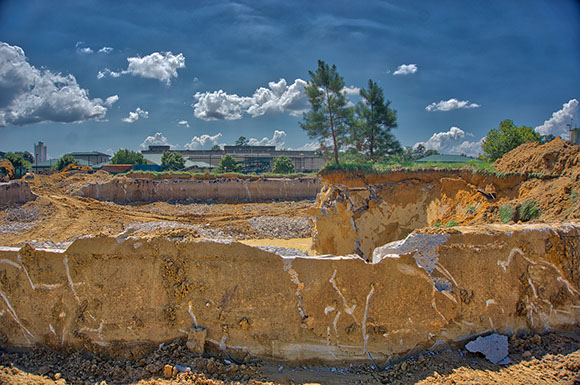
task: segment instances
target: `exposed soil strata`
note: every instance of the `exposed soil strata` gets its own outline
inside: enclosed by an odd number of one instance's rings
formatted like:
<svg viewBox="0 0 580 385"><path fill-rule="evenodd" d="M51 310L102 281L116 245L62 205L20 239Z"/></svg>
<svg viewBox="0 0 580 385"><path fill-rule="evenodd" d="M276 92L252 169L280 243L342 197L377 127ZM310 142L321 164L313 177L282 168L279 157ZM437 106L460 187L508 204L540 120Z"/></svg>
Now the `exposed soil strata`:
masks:
<svg viewBox="0 0 580 385"><path fill-rule="evenodd" d="M564 175L569 176L576 180L580 177L580 147L572 145L558 137L552 141L543 145L533 142L526 143L509 152L495 162L494 165L498 171L505 172L536 173L554 175Z"/></svg>
<svg viewBox="0 0 580 385"><path fill-rule="evenodd" d="M250 356L274 357L291 361L312 359L333 360L368 360L368 353L377 358L395 357L419 346L429 348L444 343L453 345L476 335L496 331L503 334L524 330L535 331L573 327L580 319L580 296L577 278L579 225L526 225L452 229L416 233L404 241L388 245L375 252L375 264L369 264L357 257L282 257L238 243L218 243L206 241L170 241L166 239L127 239L120 242L113 238L79 239L65 250L36 250L28 246L0 250L0 331L4 346L28 346L41 343L56 349L74 348L128 358L145 356L160 343L178 338L188 338L192 345L217 354L228 354L241 360Z"/></svg>
<svg viewBox="0 0 580 385"><path fill-rule="evenodd" d="M0 183L0 206L8 204L21 204L34 200L39 197L31 191L28 183L21 181L13 181L5 183Z"/></svg>
<svg viewBox="0 0 580 385"><path fill-rule="evenodd" d="M275 199L293 200L314 199L322 186L318 178L304 178L286 179L266 178L257 180L236 178L222 178L205 180L191 179L140 179L118 178L104 183L91 183L82 187L73 193L73 195L120 203L166 201L209 201L232 202L277 200Z"/></svg>
<svg viewBox="0 0 580 385"><path fill-rule="evenodd" d="M469 170L421 170L416 172L396 171L380 175L356 175L340 173L331 173L323 176L324 186L314 206L310 211L315 223L313 250L320 254L357 254L366 259L370 259L375 248L389 242L402 239L415 229L434 225L441 226L452 223L466 225L499 222L499 206L508 202L516 208L524 201L533 200L537 202L542 214L540 221L580 220L580 199L576 198L575 191L580 192L580 182L567 177L532 178L525 175L516 174L503 177L484 173L475 173Z"/></svg>

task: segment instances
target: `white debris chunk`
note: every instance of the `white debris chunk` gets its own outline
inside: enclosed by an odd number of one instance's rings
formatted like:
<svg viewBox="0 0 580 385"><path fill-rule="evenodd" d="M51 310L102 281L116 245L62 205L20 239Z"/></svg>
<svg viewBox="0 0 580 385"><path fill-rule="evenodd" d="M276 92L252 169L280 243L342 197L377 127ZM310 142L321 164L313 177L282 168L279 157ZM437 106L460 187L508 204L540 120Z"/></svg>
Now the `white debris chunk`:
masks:
<svg viewBox="0 0 580 385"><path fill-rule="evenodd" d="M416 252L414 257L418 266L423 268L430 275L437 265L439 255L436 251L437 247L445 243L450 236L446 234L420 234L410 234L406 239L389 243L374 250L373 255L372 262L377 263L386 258L399 258L400 255L408 254L412 252Z"/></svg>
<svg viewBox="0 0 580 385"><path fill-rule="evenodd" d="M508 339L506 335L493 334L485 337L479 337L465 346L467 350L474 353L479 352L485 355L486 359L495 364L508 364L511 362L508 356Z"/></svg>

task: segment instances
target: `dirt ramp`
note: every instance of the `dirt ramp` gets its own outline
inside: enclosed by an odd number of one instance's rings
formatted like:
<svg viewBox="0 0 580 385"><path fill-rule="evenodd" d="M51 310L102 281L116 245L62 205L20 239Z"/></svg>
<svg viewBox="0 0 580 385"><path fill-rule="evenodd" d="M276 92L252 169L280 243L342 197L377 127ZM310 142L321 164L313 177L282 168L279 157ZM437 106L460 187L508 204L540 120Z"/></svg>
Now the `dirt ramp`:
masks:
<svg viewBox="0 0 580 385"><path fill-rule="evenodd" d="M282 257L238 243L180 242L163 239L127 239L120 242L113 238L78 239L66 250L0 248L0 339L4 346L26 346L44 344L56 349L74 348L126 357L141 357L163 342L183 337L192 351L231 355L241 360L249 356L273 357L289 360L322 359L332 361L368 360L368 354L381 359L402 354L418 347L428 348L465 341L478 334L495 332L507 334L521 330L535 331L572 327L580 322L580 301L578 269L580 224L553 226L498 226L451 229L436 233L416 232L404 240L386 245L376 250L373 259L375 263L368 263L356 256Z"/></svg>
<svg viewBox="0 0 580 385"><path fill-rule="evenodd" d="M321 182L316 178L296 178L292 179L268 178L255 180L236 178L220 178L204 180L200 179L136 179L122 178L103 183L89 183L73 193L73 195L120 203L167 201L183 201L187 200L202 201L236 202L247 201L292 200L314 199L322 187Z"/></svg>

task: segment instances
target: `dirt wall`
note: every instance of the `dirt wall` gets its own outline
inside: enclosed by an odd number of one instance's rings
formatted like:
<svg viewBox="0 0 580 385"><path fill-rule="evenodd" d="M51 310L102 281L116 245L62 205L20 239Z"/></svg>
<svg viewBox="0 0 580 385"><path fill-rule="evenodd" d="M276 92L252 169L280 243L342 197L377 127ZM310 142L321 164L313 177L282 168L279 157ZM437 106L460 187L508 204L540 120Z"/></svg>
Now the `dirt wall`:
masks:
<svg viewBox="0 0 580 385"><path fill-rule="evenodd" d="M357 254L366 259L370 259L375 248L386 243L402 239L416 229L432 225L437 222L443 225L452 218L462 224L474 223L484 220L490 214L488 210L504 201L518 197L519 186L527 179L521 175L514 175L504 178L489 174L478 174L471 171L455 170L448 171L432 170L411 172L400 171L381 175L352 175L336 173L326 175L323 180L324 185L314 206L310 211L315 223L313 242L313 249L320 254Z"/></svg>
<svg viewBox="0 0 580 385"><path fill-rule="evenodd" d="M415 232L406 239L377 248L371 264L356 256L304 258L285 258L238 243L180 242L163 239L138 239L90 238L77 240L66 250L0 248L0 341L5 346L47 345L56 349L71 348L138 358L160 343L178 338L186 338L191 349L198 352L227 352L238 359L251 355L292 360L319 359L334 361L368 359L367 353L379 360L409 351L417 347L436 348L443 343L454 345L481 333L570 328L580 322L580 278L577 273L580 262L580 224L549 227L539 225L449 229L437 233Z"/></svg>
<svg viewBox="0 0 580 385"><path fill-rule="evenodd" d="M19 181L12 181L7 183L0 183L0 205L8 204L12 204L25 203L29 201L37 199L37 195L32 192L27 182Z"/></svg>
<svg viewBox="0 0 580 385"><path fill-rule="evenodd" d="M77 190L74 195L93 198L98 200L111 201L118 203L196 200L205 201L209 200L227 202L238 201L258 201L282 199L289 200L314 199L322 187L321 181L316 178L299 178L289 179L267 178L256 180L233 178L219 178L207 180L165 179L160 180L150 179L136 179L124 178L102 183L90 183Z"/></svg>

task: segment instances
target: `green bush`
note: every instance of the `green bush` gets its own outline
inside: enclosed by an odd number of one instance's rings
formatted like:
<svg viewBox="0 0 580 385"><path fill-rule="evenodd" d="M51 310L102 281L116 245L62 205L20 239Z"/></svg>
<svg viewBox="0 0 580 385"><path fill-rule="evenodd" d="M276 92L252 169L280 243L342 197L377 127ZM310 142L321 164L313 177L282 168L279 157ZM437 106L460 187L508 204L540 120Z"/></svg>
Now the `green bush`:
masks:
<svg viewBox="0 0 580 385"><path fill-rule="evenodd" d="M277 158L276 158L274 162L273 168L273 172L277 174L290 174L294 172L295 168L294 164L291 159L285 156L281 156Z"/></svg>
<svg viewBox="0 0 580 385"><path fill-rule="evenodd" d="M446 228L455 227L459 225L457 221L453 220L450 220L445 226Z"/></svg>
<svg viewBox="0 0 580 385"><path fill-rule="evenodd" d="M442 225L442 224L439 220L437 221L436 222L431 225L436 228L440 228Z"/></svg>
<svg viewBox="0 0 580 385"><path fill-rule="evenodd" d="M476 213L476 207L474 206L468 206L466 210L466 213L471 215L475 215Z"/></svg>
<svg viewBox="0 0 580 385"><path fill-rule="evenodd" d="M174 167L175 169L179 170L183 168L184 168L185 160L182 154L177 152L165 151L164 150L161 160L161 165L166 166L164 165L169 165Z"/></svg>
<svg viewBox="0 0 580 385"><path fill-rule="evenodd" d="M146 164L147 162L141 153L136 152L125 149L119 149L113 156L111 159L111 164Z"/></svg>
<svg viewBox="0 0 580 385"><path fill-rule="evenodd" d="M70 164L74 164L78 165L80 163L76 160L75 160L73 156L69 154L66 154L59 158L57 162L50 167L54 170L60 171Z"/></svg>
<svg viewBox="0 0 580 385"><path fill-rule="evenodd" d="M222 158L218 167L216 170L219 173L230 172L234 172L238 171L241 167L241 165L237 163L236 159L230 155L229 154L222 157Z"/></svg>
<svg viewBox="0 0 580 385"><path fill-rule="evenodd" d="M515 207L512 205L507 203L503 203L505 204L502 204L499 210L499 215L500 219L503 223L507 223L512 220L514 220L515 211Z"/></svg>
<svg viewBox="0 0 580 385"><path fill-rule="evenodd" d="M524 222L526 222L539 217L541 214L541 210L540 210L536 201L526 201L519 207L518 211L519 219Z"/></svg>

